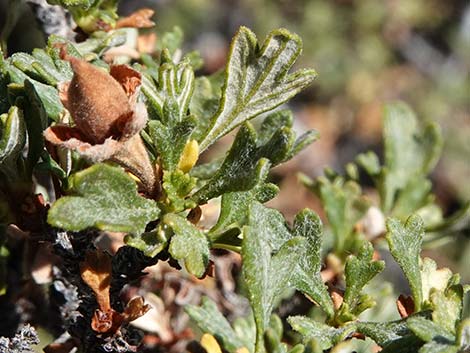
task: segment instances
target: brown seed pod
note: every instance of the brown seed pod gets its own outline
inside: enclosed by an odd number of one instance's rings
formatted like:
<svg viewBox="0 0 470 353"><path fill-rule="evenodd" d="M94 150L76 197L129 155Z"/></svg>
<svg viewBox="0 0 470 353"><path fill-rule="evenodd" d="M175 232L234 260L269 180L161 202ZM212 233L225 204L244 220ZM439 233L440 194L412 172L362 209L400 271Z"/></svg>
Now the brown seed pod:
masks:
<svg viewBox="0 0 470 353"><path fill-rule="evenodd" d="M127 95L122 86L109 74L83 60L70 57L68 59L71 63L74 75L67 92L67 101L68 107L76 125L92 143L103 143L107 137L119 135L119 123L129 119L133 114Z"/></svg>

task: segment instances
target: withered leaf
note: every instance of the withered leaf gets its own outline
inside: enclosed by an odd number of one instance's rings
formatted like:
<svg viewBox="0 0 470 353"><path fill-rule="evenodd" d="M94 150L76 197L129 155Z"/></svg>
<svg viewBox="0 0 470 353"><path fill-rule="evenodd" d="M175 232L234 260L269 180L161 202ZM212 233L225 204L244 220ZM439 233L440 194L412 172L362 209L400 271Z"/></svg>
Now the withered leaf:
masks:
<svg viewBox="0 0 470 353"><path fill-rule="evenodd" d="M89 140L95 143L103 143L105 139L116 133L115 128L115 124L128 116L132 116L133 114L128 98L123 88L116 79L106 72L87 62L73 57L68 57L72 67L74 74L67 93L67 104L71 114L75 123L82 133L86 133Z"/></svg>
<svg viewBox="0 0 470 353"><path fill-rule="evenodd" d="M109 333L111 334L116 332L121 325L123 321L123 315L119 313L112 309L104 311L97 309L95 312L91 321L91 326L94 331L101 333Z"/></svg>
<svg viewBox="0 0 470 353"><path fill-rule="evenodd" d="M151 309L151 306L147 304L144 304L144 298L139 296L134 298L129 301L125 309L124 316L126 321L129 322L135 320L140 317L144 315L146 313Z"/></svg>
<svg viewBox="0 0 470 353"><path fill-rule="evenodd" d="M94 291L101 312L106 313L111 310L109 294L110 288L112 266L110 257L104 252L100 250L90 251L86 254L85 262L80 263L80 271L83 281Z"/></svg>
<svg viewBox="0 0 470 353"><path fill-rule="evenodd" d="M154 12L152 9L144 8L137 11L126 17L119 19L116 24L116 28L130 27L137 28L147 28L152 27L156 24L150 19L153 16Z"/></svg>

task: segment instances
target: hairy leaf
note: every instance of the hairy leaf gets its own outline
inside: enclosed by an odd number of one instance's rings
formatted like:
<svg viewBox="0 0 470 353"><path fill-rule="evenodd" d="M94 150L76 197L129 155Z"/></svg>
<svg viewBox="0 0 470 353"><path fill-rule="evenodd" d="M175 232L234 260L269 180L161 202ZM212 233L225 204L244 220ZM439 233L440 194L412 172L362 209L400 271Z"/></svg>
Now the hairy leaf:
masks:
<svg viewBox="0 0 470 353"><path fill-rule="evenodd" d="M77 231L92 227L104 230L126 232L137 234L141 234L149 222L158 218L160 212L155 203L138 195L136 182L121 169L103 164L97 164L85 170L77 173L70 177L70 182L72 186L71 192L72 196L65 196L55 201L48 214L48 222L55 227L73 231Z"/></svg>
<svg viewBox="0 0 470 353"><path fill-rule="evenodd" d="M229 352L234 352L238 349L244 346L243 341L241 341L236 332L232 328L226 318L222 315L213 301L206 297L203 297L201 307L190 305L185 308L186 313L190 316L192 320L196 322L196 323L203 332L212 334L222 346Z"/></svg>
<svg viewBox="0 0 470 353"><path fill-rule="evenodd" d="M388 212L391 210L397 191L403 189L414 177L426 175L435 165L442 149L442 139L437 125L430 123L424 127L423 132L419 131L417 119L411 110L407 105L400 103L388 104L385 109L384 120L385 165L387 169L384 181L384 188L382 197L383 211Z"/></svg>
<svg viewBox="0 0 470 353"><path fill-rule="evenodd" d="M241 124L263 112L269 111L285 102L311 83L317 74L312 70L302 70L292 74L287 73L301 52L301 42L300 38L284 29L275 30L269 34L262 47L258 47L256 36L247 27L241 27L232 42L229 55L229 60L226 70L226 75L218 112L212 117L210 126L200 145L202 151L218 139Z"/></svg>
<svg viewBox="0 0 470 353"><path fill-rule="evenodd" d="M246 191L227 193L222 196L221 209L217 223L211 229L209 234L212 239L216 239L222 232L235 227L240 229L247 221L249 214L247 206L248 205L255 200L261 203L266 202L275 197L279 190L277 186L273 184L260 181L252 190Z"/></svg>
<svg viewBox="0 0 470 353"><path fill-rule="evenodd" d="M357 256L351 255L347 258L345 267L346 287L343 302L348 304L351 311L354 312L359 304L358 301L361 296L362 289L369 281L384 269L385 265L384 261L376 261L372 260L374 250L372 244L366 241Z"/></svg>
<svg viewBox="0 0 470 353"><path fill-rule="evenodd" d="M393 218L389 218L386 223L387 231L386 238L392 255L403 271L410 285L414 301L415 312L420 311L423 300L422 284L420 268L420 258L421 246L424 235L424 224L419 216L413 215L408 218L404 226L399 220Z"/></svg>
<svg viewBox="0 0 470 353"><path fill-rule="evenodd" d="M1 126L0 133L1 133L0 140L0 169L7 168L12 168L20 155L26 141L26 127L21 110L17 107L11 107L8 113L0 117L1 118L0 125Z"/></svg>
<svg viewBox="0 0 470 353"><path fill-rule="evenodd" d="M299 259L303 254L303 249L305 245L305 239L301 237L292 237L284 222L283 217L275 211L267 208L256 202L252 202L251 207L248 226L244 228L244 236L242 245L243 269L243 274L248 291L248 296L253 309L257 330L256 348L255 352L259 353L264 351L263 335L269 322L269 317L274 306L275 301L283 291L290 287L290 280Z"/></svg>
<svg viewBox="0 0 470 353"><path fill-rule="evenodd" d="M280 127L271 137L266 143L258 146L257 133L250 123L246 123L239 131L233 144L227 156L217 172L192 198L198 203L203 203L210 199L225 193L239 191L246 191L252 188L261 181L264 180L271 164L276 164L282 162L289 154L292 148L294 141L294 136L292 130L286 127Z"/></svg>
<svg viewBox="0 0 470 353"><path fill-rule="evenodd" d="M293 233L294 236L301 236L306 238L306 243L305 256L300 258L295 272L292 281L296 288L317 302L329 317L333 316L333 304L326 287L320 275L322 261L321 256L322 230L322 226L320 218L312 210L306 209L297 214L294 222Z"/></svg>
<svg viewBox="0 0 470 353"><path fill-rule="evenodd" d="M178 166L178 163L195 125L194 119L190 117L184 119L180 122L176 122L170 126L167 126L157 120L153 120L149 122L150 135L154 141L156 148L161 159L162 166L164 170L171 171L175 170Z"/></svg>
<svg viewBox="0 0 470 353"><path fill-rule="evenodd" d="M369 201L361 194L361 189L359 185L352 181L345 181L340 177L336 177L331 180L325 177L321 177L314 181L311 180L307 177L303 177L302 180L304 184L315 192L320 198L327 215L330 226L334 235L334 248L337 254L343 254L345 250L352 248L352 244L348 243L355 239L353 235L355 225L365 214L370 205Z"/></svg>
<svg viewBox="0 0 470 353"><path fill-rule="evenodd" d="M433 340L444 342L452 343L454 341L455 337L442 327L432 321L428 320L423 317L410 317L407 321L408 326L415 335L425 342L429 342Z"/></svg>
<svg viewBox="0 0 470 353"><path fill-rule="evenodd" d="M292 316L287 319L293 329L301 334L305 343L312 339L316 340L322 350L326 350L345 339L355 331L355 325L347 325L340 328L332 327L303 316Z"/></svg>
<svg viewBox="0 0 470 353"><path fill-rule="evenodd" d="M209 243L203 232L202 232L186 219L178 215L169 213L163 217L163 222L173 229L174 235L171 239L169 250L170 254L177 260L184 260L185 267L189 272L197 277L201 277L204 275L209 259Z"/></svg>
<svg viewBox="0 0 470 353"><path fill-rule="evenodd" d="M455 334L458 323L462 319L463 299L463 288L461 284L457 284L449 287L442 291L438 290L432 290L430 296L430 300L433 310L432 317L433 321L449 332Z"/></svg>

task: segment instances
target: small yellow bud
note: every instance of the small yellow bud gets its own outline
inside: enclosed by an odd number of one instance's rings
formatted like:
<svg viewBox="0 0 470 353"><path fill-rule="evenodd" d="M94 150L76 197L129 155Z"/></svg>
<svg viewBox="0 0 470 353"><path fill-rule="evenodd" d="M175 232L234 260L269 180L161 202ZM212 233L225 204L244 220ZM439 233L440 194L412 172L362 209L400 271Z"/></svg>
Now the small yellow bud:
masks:
<svg viewBox="0 0 470 353"><path fill-rule="evenodd" d="M183 151L178 164L178 169L179 169L185 173L189 172L196 163L198 159L199 153L199 146L197 141L195 140L189 140L186 144Z"/></svg>
<svg viewBox="0 0 470 353"><path fill-rule="evenodd" d="M209 353L222 353L222 351L218 343L215 338L211 335L206 333L201 338L200 343L203 348Z"/></svg>

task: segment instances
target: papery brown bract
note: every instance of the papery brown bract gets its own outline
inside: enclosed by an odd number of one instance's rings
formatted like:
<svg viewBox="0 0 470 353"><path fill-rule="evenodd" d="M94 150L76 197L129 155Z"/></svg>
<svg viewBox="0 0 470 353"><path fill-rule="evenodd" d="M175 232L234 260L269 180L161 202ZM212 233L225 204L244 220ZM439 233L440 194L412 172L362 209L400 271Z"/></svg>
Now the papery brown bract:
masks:
<svg viewBox="0 0 470 353"><path fill-rule="evenodd" d="M126 94L122 86L112 76L100 69L82 60L74 58L69 59L74 72L73 78L68 88L67 97L68 108L78 129L93 143L103 143L106 138L113 136L120 138L120 132L116 123L128 119L133 114Z"/></svg>
<svg viewBox="0 0 470 353"><path fill-rule="evenodd" d="M59 146L76 151L83 157L93 163L112 161L122 166L138 177L144 187L146 194L153 196L157 195L159 189L154 166L151 161L139 133L145 127L147 120L147 113L144 103L137 102L141 80L140 73L125 65L112 65L109 73L83 60L62 54L71 64L74 74L71 82L66 82L59 85L60 95L65 107L69 110L76 126L61 124L52 126L45 130L44 135L47 141Z"/></svg>

